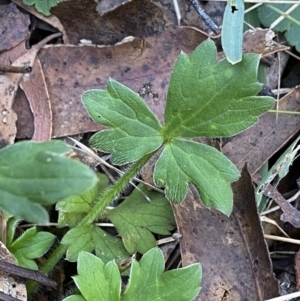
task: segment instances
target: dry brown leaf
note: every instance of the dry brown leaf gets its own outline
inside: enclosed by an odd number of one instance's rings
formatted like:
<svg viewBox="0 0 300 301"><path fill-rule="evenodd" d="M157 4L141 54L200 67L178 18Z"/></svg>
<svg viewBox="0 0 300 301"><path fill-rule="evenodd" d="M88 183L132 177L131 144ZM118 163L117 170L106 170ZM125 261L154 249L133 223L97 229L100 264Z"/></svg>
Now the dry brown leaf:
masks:
<svg viewBox="0 0 300 301"><path fill-rule="evenodd" d="M133 36L142 38L148 36L156 34L163 30L165 26L165 22L163 12L154 4L148 0L133 0L101 16L96 10L97 5L96 1L90 0L74 0L70 1L65 1L60 3L51 9L51 13L55 15L60 20L64 27L69 38L69 42L76 45L83 39L89 40L96 44L113 45L128 36Z"/></svg>
<svg viewBox="0 0 300 301"><path fill-rule="evenodd" d="M0 40L0 52L10 49L14 47L23 41L28 37L29 33L28 29L30 22L30 17L26 14L22 13L15 4L11 3L6 5L1 5L0 18L1 39Z"/></svg>
<svg viewBox="0 0 300 301"><path fill-rule="evenodd" d="M300 291L300 250L298 250L295 255L295 274L296 280L297 290Z"/></svg>
<svg viewBox="0 0 300 301"><path fill-rule="evenodd" d="M17 117L15 113L12 108L13 103L18 87L19 83L23 77L23 74L7 73L2 76L0 84L0 95L4 96L0 99L1 111L2 115L0 121L0 148L13 143L15 138L16 132L16 123ZM52 39L61 35L60 33L49 36L34 46L23 55L13 62L12 66L22 66L27 65L32 66L35 60L36 55L40 49L46 43Z"/></svg>
<svg viewBox="0 0 300 301"><path fill-rule="evenodd" d="M28 138L32 138L34 131L34 118L29 104L26 96L21 88L19 88L16 94L15 99L13 105L13 111L17 114L18 118L16 123L17 131L17 138L22 138L20 139Z"/></svg>
<svg viewBox="0 0 300 301"><path fill-rule="evenodd" d="M273 185L269 184L268 184L262 189L262 193L269 198L272 198L280 207L283 213L279 219L285 222L288 222L297 228L300 228L300 212L285 199L284 198ZM261 178L257 173L252 176L253 181L257 184L259 184L261 180Z"/></svg>
<svg viewBox="0 0 300 301"><path fill-rule="evenodd" d="M236 136L222 148L222 152L241 170L244 164L247 163L249 172L253 174L277 151L296 133L299 131L300 125L300 119L298 115L280 114L279 113L277 119L275 113L266 113L260 117L259 122L252 127ZM292 92L280 99L278 110L300 111L300 87L296 87Z"/></svg>
<svg viewBox="0 0 300 301"><path fill-rule="evenodd" d="M257 211L254 190L249 173L244 167L240 180L233 183L234 203L233 212L229 218L215 210L206 208L198 202L199 199L194 190L190 190L187 199L179 205L173 205L179 232L182 236L181 247L183 266L201 261L203 272L200 295L194 300L201 301L220 301L229 300L240 301L244 300L259 301L278 296L278 289L277 282L274 277L267 249Z"/></svg>
<svg viewBox="0 0 300 301"><path fill-rule="evenodd" d="M47 88L45 81L44 76L41 65L39 60L37 59L34 64L30 78L26 81L21 81L20 86L26 94L32 112L34 117L34 133L31 140L40 141L46 141L51 139L52 129L52 116L51 105Z"/></svg>
<svg viewBox="0 0 300 301"><path fill-rule="evenodd" d="M0 60L1 64L5 65L9 65L20 57L25 54L28 50L27 50L25 45L25 41L20 43L11 49L0 53ZM0 78L1 80L1 76Z"/></svg>
<svg viewBox="0 0 300 301"><path fill-rule="evenodd" d="M270 29L264 29L258 28L254 30L249 30L244 33L243 42L243 48L244 52L250 53L251 52L259 54L263 55L261 56L263 57L268 56L277 52L289 49L290 47L288 46L279 44L272 39L275 37L275 33Z"/></svg>

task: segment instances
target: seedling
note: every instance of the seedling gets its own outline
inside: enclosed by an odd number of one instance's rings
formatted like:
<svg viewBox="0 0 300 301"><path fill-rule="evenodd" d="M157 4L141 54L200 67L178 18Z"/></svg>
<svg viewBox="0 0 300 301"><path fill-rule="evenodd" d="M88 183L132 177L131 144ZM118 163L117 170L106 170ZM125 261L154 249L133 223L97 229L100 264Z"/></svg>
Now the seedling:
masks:
<svg viewBox="0 0 300 301"><path fill-rule="evenodd" d="M231 65L226 59L216 63L216 47L210 39L203 43L189 56L184 53L180 53L171 77L165 108L164 124L161 124L139 95L112 79L108 81L107 90L90 90L83 94L83 103L93 120L109 128L95 134L90 141L91 145L98 149L111 154L111 162L119 165L131 163L130 167L116 183L102 192L101 196L84 204L86 214L84 218L70 202L58 205L58 209L71 217L72 225L59 246L49 257L40 270L48 274L65 254L72 261L78 260L78 275L74 279L82 295L72 296L65 300L99 300L99 296L90 296L92 288L96 287L98 282L91 284L89 276L94 273L93 266L100 266L99 273L112 278L104 288L110 297L102 300L127 300L139 293L139 289L144 289L141 272L149 274L150 288L142 299L151 300L159 297L165 300L173 300L172 289L168 295L161 288L167 279L172 288L181 287L181 291L187 291L186 300L191 300L199 290L201 271L199 264L163 274L164 267L163 260L157 249L148 250L154 243L140 245L138 235L149 236L150 231L163 234L172 228L159 227L140 225L142 218L136 219L146 206L156 206L161 213L165 212L166 220L172 220L168 212L160 205L169 203L162 199L157 204L152 196L150 203L142 197L145 203L141 203L133 196L107 215L114 223L124 241L124 245L116 242L117 252L109 252L103 243L106 233L94 225L94 221L105 214L106 207L116 198L147 161L160 149L163 149L154 169L154 182L165 189L166 199L177 204L185 199L190 184L195 186L204 205L208 207L213 207L227 215L231 213L233 205L233 196L230 183L238 179L239 173L233 163L220 152L210 146L194 142L192 138L202 136L210 138L232 136L248 128L258 120L258 116L271 108L274 103L273 97L256 96L262 86L256 80L260 56L255 54L245 54L241 63ZM136 252L146 253L140 263L133 261L131 269L131 280L123 295L120 295L120 281L113 280L120 277L117 266L112 259L121 259ZM125 212L127 218L131 217L139 223L134 227L131 221L123 222ZM101 259L80 251L94 251ZM135 215L133 210L126 212L130 206L141 209ZM134 230L137 235L127 235ZM152 216L156 216L157 212L153 211ZM29 291L35 286L29 285ZM85 283L89 283L88 291Z"/></svg>

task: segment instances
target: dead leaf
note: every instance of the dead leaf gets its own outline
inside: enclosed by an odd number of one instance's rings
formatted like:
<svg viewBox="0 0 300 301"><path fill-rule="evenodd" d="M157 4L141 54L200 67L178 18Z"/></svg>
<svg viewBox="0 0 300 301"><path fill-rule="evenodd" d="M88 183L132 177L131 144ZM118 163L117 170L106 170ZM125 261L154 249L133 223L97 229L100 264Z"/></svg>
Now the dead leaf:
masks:
<svg viewBox="0 0 300 301"><path fill-rule="evenodd" d="M28 28L30 23L30 17L26 14L22 13L15 4L11 3L6 5L1 5L0 20L1 35L0 44L0 52L10 49L19 44L27 38L29 34Z"/></svg>
<svg viewBox="0 0 300 301"><path fill-rule="evenodd" d="M0 53L0 60L1 64L5 65L9 65L20 57L25 54L28 50L27 50L25 45L25 41L20 43L11 49L4 51ZM1 76L0 79L1 81Z"/></svg>
<svg viewBox="0 0 300 301"><path fill-rule="evenodd" d="M233 183L234 199L234 205L233 212L229 218L217 211L205 207L197 201L198 197L195 193L194 189L190 190L185 202L173 206L179 231L182 236L181 247L183 266L200 261L203 269L203 275L200 294L195 300L200 301L222 301L226 300L239 301L245 300L260 301L278 296L278 286L273 274L266 244L263 235L257 211L254 192L250 175L244 167L240 180Z"/></svg>
<svg viewBox="0 0 300 301"><path fill-rule="evenodd" d="M0 94L5 96L1 98L1 114L2 114L0 122L1 126L0 131L0 148L13 143L15 138L16 132L16 123L17 117L15 113L12 108L13 101L15 97L18 87L19 83L23 77L23 74L6 73L6 74L2 76L0 84ZM40 49L46 43L52 39L61 35L60 33L49 36L34 46L23 55L14 61L12 65L17 66L22 66L27 65L32 66L34 62L36 55Z"/></svg>
<svg viewBox="0 0 300 301"><path fill-rule="evenodd" d="M251 175L253 174L277 151L293 136L299 131L300 125L300 119L298 115L280 114L279 113L276 121L276 114L272 113L266 113L260 117L259 122L250 128L236 136L222 148L222 152L236 165L239 170L241 170L244 164L248 162L248 169ZM280 99L279 106L279 110L300 111L300 87L296 87L293 91Z"/></svg>
<svg viewBox="0 0 300 301"><path fill-rule="evenodd" d="M70 43L77 45L81 39L89 40L96 44L113 45L128 36L140 37L141 38L159 33L165 28L165 22L163 12L154 4L148 0L132 0L101 16L96 10L97 2L92 0L74 0L70 1L65 1L60 3L51 9L51 13L59 19L63 25L69 38Z"/></svg>
<svg viewBox="0 0 300 301"><path fill-rule="evenodd" d="M51 139L52 127L52 116L51 105L47 88L45 81L44 76L41 65L39 60L37 59L34 64L31 74L30 79L26 81L21 81L20 86L24 91L26 95L30 105L31 110L34 116L34 133L31 140L40 141L46 141Z"/></svg>
<svg viewBox="0 0 300 301"><path fill-rule="evenodd" d="M280 207L283 213L280 217L282 221L291 223L294 227L299 228L300 228L300 212L285 199L283 197L273 185L269 184L262 188L261 192L266 196L273 199ZM257 173L252 176L252 178L257 185L261 180L261 178Z"/></svg>
<svg viewBox="0 0 300 301"><path fill-rule="evenodd" d="M244 33L243 42L243 48L244 52L250 53L251 52L259 54L263 55L261 56L263 57L268 56L277 52L289 49L290 47L288 46L279 44L272 39L275 37L275 33L270 29L264 29L258 28L254 30L248 30Z"/></svg>
<svg viewBox="0 0 300 301"><path fill-rule="evenodd" d="M298 291L300 291L300 250L298 250L295 254L295 273L297 288Z"/></svg>
<svg viewBox="0 0 300 301"><path fill-rule="evenodd" d="M13 111L17 114L18 118L16 123L17 131L17 138L21 139L28 138L32 138L34 131L34 118L29 104L26 96L21 88L19 88L16 94L13 104Z"/></svg>

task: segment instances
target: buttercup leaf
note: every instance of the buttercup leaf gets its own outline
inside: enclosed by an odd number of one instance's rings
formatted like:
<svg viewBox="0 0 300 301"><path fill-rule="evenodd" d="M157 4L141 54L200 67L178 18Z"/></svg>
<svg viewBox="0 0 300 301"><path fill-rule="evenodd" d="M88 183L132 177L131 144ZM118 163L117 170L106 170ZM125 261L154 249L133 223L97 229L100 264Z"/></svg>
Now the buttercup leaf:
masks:
<svg viewBox="0 0 300 301"><path fill-rule="evenodd" d="M179 57L173 70L169 87L165 112L165 121L164 136L165 140L180 136L185 137L197 137L201 136L210 137L228 137L248 128L258 120L258 116L273 106L275 100L270 97L266 97L254 96L259 92L261 85L256 82L257 78L257 72L259 61L259 55L253 54L245 54L241 62L232 66L226 59L216 63L216 48L214 44L211 40L207 40L197 47L193 53L189 56L182 52Z"/></svg>
<svg viewBox="0 0 300 301"><path fill-rule="evenodd" d="M233 194L230 186L230 182L237 180L239 176L239 172L231 161L219 151L212 147L191 141L177 138L179 139L173 139L170 143L166 145L161 155L156 164L154 172L154 179L156 186L166 186L165 193L167 198L171 201L177 203L182 201L186 196L188 189L188 183L191 182L198 190L201 200L206 206L215 208L227 215L231 214L233 199Z"/></svg>
<svg viewBox="0 0 300 301"><path fill-rule="evenodd" d="M78 259L78 276L73 277L76 284L82 294L87 301L93 301L100 300L107 301L109 300L116 301L120 300L121 286L121 277L117 266L115 262L111 261L105 265L100 259L93 255L85 252L81 252Z"/></svg>
<svg viewBox="0 0 300 301"><path fill-rule="evenodd" d="M149 301L158 300L171 301L175 300L186 301L190 301L194 299L199 292L202 274L201 268L200 264L193 264L187 267L164 272L165 265L162 252L157 248L153 248L145 254L139 262L134 259L132 263L129 282L125 291L121 294L121 279L118 267L115 261L111 261L105 265L98 257L86 252L80 252L78 259L78 275L73 277L75 282L83 297L80 300L79 295L70 296L62 301L106 301L110 300L117 301Z"/></svg>
<svg viewBox="0 0 300 301"><path fill-rule="evenodd" d="M104 231L100 228L94 225L85 225L87 226L76 227L68 231L66 235L63 238L62 243L68 245L66 259L73 262L77 260L79 252L84 251L90 252L95 251L97 256L101 258L105 263L111 260L116 258L121 260L128 258L128 254L124 247L122 241L118 239L113 237Z"/></svg>
<svg viewBox="0 0 300 301"><path fill-rule="evenodd" d="M112 153L111 161L115 164L119 165L135 161L141 158L145 155L157 149L162 145L163 141L161 133L161 125L156 117L147 106L142 98L131 90L110 78L107 85L107 90L90 90L84 93L82 98L83 103L93 120L111 128L99 132L93 135L90 140L91 145L104 152Z"/></svg>
<svg viewBox="0 0 300 301"><path fill-rule="evenodd" d="M139 262L133 261L131 269L130 278L128 285L122 296L122 301L136 301L141 300L146 301L161 300L170 301L174 300L187 301L193 300L200 291L201 275L201 268L200 264L193 264L187 267L179 269L168 271L164 273L164 260L163 255L160 249L154 248L146 253Z"/></svg>
<svg viewBox="0 0 300 301"><path fill-rule="evenodd" d="M126 198L123 202L114 209L108 212L107 217L112 221L123 240L124 245L128 252L132 254L137 251L143 254L152 248L156 246L156 240L151 232L163 235L171 234L168 232L174 229L175 221L170 203L168 201L163 195L155 191L148 191L145 185L139 185L140 190L149 197L151 201L146 200L145 196L137 189L134 190L131 195Z"/></svg>

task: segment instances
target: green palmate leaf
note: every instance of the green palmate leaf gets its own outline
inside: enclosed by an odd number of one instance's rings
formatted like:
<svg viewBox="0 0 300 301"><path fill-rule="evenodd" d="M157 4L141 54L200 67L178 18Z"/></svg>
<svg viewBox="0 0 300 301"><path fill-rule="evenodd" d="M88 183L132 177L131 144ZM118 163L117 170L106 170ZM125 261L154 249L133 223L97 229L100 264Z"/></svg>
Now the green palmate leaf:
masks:
<svg viewBox="0 0 300 301"><path fill-rule="evenodd" d="M146 252L150 249L156 246L156 240L151 232L163 235L171 234L168 232L174 229L175 221L171 207L168 201L160 193L153 191L148 191L145 185L139 185L140 190L150 198L150 203L139 190L135 189L131 195L121 204L107 214L107 216L114 224L119 234L122 238L127 251L132 254L137 251L142 254Z"/></svg>
<svg viewBox="0 0 300 301"><path fill-rule="evenodd" d="M28 141L18 143L4 148L0 150L0 192L1 196L0 205L3 209L18 217L37 223L46 223L49 219L47 211L39 204L49 205L54 203L63 198L80 193L88 189L97 182L97 177L95 173L82 163L76 161L63 156L71 150L65 143L58 141L52 141L41 143Z"/></svg>
<svg viewBox="0 0 300 301"><path fill-rule="evenodd" d="M110 129L104 130L97 133L90 139L90 143L96 148L104 152L112 153L112 162L116 164L123 164L135 161L141 158L145 155L154 151L162 145L163 141L161 133L161 125L153 113L149 109L142 98L137 94L114 80L110 79L107 85L107 90L89 90L82 95L83 103L93 120L101 124L111 127Z"/></svg>
<svg viewBox="0 0 300 301"><path fill-rule="evenodd" d="M221 39L223 50L227 58L230 63L234 64L242 60L242 49L243 37L244 15L244 0L239 0L231 1L233 0L228 0L227 3L224 14L222 28Z"/></svg>
<svg viewBox="0 0 300 301"><path fill-rule="evenodd" d="M290 45L295 46L298 52L300 52L300 41L299 37L300 27L300 6L299 6L287 15L284 16L286 17L273 28L274 31L284 32L285 37ZM261 22L264 26L268 27L288 10L293 4L262 4L258 9L258 15Z"/></svg>
<svg viewBox="0 0 300 301"><path fill-rule="evenodd" d="M253 54L245 54L242 61L232 66L226 59L216 63L216 48L214 44L211 40L207 40L197 47L193 53L189 56L183 53L179 57L173 71L169 87L165 112L165 120L164 137L166 141L178 136L189 137L196 137L200 136L211 137L228 137L248 128L258 120L258 116L270 108L274 103L274 99L270 97L266 97L254 96L259 92L261 85L256 82L259 59L259 55Z"/></svg>
<svg viewBox="0 0 300 301"><path fill-rule="evenodd" d="M193 300L200 291L201 275L201 268L200 264L194 264L184 268L168 271L164 273L164 260L163 255L160 249L154 248L146 253L139 262L133 261L131 269L130 278L127 288L123 294L121 300L124 301L137 301L141 300L146 301L161 300L170 301L175 300L186 301Z"/></svg>
<svg viewBox="0 0 300 301"><path fill-rule="evenodd" d="M93 255L85 252L80 252L78 260L78 276L74 276L74 281L84 298L79 300L78 295L74 295L77 299L70 299L72 295L62 301L106 301L110 300L117 301L150 301L157 300L172 301L176 300L185 301L189 301L193 300L200 290L201 276L201 268L200 264L194 264L187 267L170 271L164 272L164 260L162 252L157 247L147 252L138 263L134 259L131 268L129 284L123 294L121 291L121 277L116 263L113 260L105 265L100 259Z"/></svg>
<svg viewBox="0 0 300 301"><path fill-rule="evenodd" d="M92 301L116 301L120 300L121 288L121 277L119 272L118 267L115 261L111 261L105 265L102 260L91 254L86 252L81 252L78 258L78 262L77 266L78 274L77 276L73 277L75 283L78 288L83 296L81 300L78 295L74 295L67 298L62 301L85 301L83 300Z"/></svg>
<svg viewBox="0 0 300 301"><path fill-rule="evenodd" d="M58 223L58 227L73 227L91 210L93 203L97 201L99 197L100 193L104 191L108 184L108 178L103 174L98 174L99 182L91 188L82 194L76 196L72 196L60 201L56 204L56 208L59 212Z"/></svg>
<svg viewBox="0 0 300 301"><path fill-rule="evenodd" d="M232 209L232 201L233 197L231 188L229 183L238 179L239 172L231 161L219 151L212 147L194 142L178 138L174 139L170 143L166 145L161 155L156 164L154 172L154 180L157 186L166 186L165 192L166 196L170 201L178 203L184 199L188 190L188 182L193 183L197 189L204 204L209 207L214 207L229 216Z"/></svg>
<svg viewBox="0 0 300 301"><path fill-rule="evenodd" d="M85 225L87 226L76 227L68 231L66 235L63 237L62 244L68 245L68 251L67 249L66 259L73 262L77 261L78 255L80 251L85 251L90 252L95 251L96 255L102 259L105 263L111 260L116 259L120 260L128 258L128 254L121 240L118 239L111 236L100 228L94 225Z"/></svg>
<svg viewBox="0 0 300 301"><path fill-rule="evenodd" d="M17 239L10 245L7 247L17 261L20 266L31 269L37 270L38 266L33 259L39 258L47 252L53 243L55 239L54 235L48 232L38 232L35 226L23 232L25 233Z"/></svg>
<svg viewBox="0 0 300 301"><path fill-rule="evenodd" d="M51 7L52 7L58 4L62 0L23 0L23 3L30 6L33 5L35 5L36 10L40 12L46 16L50 16L50 11Z"/></svg>

